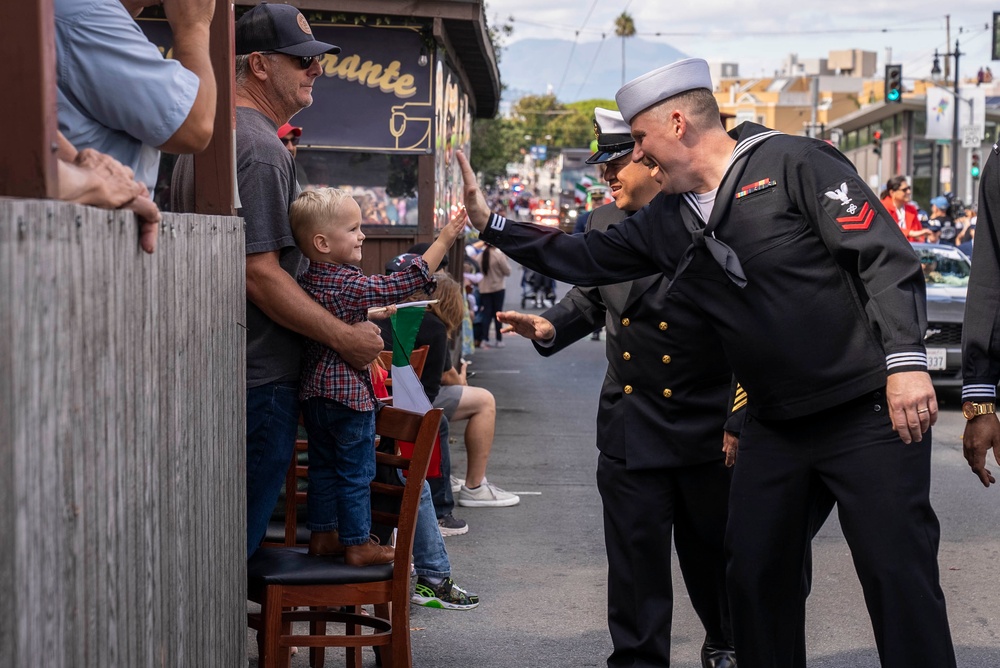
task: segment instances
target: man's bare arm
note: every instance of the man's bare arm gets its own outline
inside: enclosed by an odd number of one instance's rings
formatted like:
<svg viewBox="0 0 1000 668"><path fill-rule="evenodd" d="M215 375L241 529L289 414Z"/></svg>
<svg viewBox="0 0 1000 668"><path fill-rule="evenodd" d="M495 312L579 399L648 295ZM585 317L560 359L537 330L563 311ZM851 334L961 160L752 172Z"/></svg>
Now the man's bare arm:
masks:
<svg viewBox="0 0 1000 668"><path fill-rule="evenodd" d="M383 342L377 326L369 321L348 325L335 317L310 297L280 265L278 251L248 255L246 273L247 297L270 318L280 325L334 349L353 367L363 369L374 359L383 348Z"/></svg>
<svg viewBox="0 0 1000 668"><path fill-rule="evenodd" d="M479 187L476 177L467 158L460 149L456 154L456 158L460 167L463 179L463 194L465 207L471 223L476 230L482 232L488 223L490 211L484 195Z"/></svg>
<svg viewBox="0 0 1000 668"><path fill-rule="evenodd" d="M217 86L209 54L209 32L217 0L163 0L164 11L173 33L173 57L199 78L199 87L197 95L186 119L170 138L158 148L169 153L196 153L206 149L213 133L217 96Z"/></svg>

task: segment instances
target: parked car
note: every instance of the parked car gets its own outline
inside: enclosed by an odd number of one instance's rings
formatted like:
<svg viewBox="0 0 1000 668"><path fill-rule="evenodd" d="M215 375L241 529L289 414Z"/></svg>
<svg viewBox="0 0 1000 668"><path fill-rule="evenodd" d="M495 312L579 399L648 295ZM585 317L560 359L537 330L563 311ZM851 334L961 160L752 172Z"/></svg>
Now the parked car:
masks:
<svg viewBox="0 0 1000 668"><path fill-rule="evenodd" d="M926 284L928 327L924 337L928 360L928 369L935 386L943 388L956 388L962 385L962 353L961 349L962 329L967 289L971 268L970 259L954 246L934 244L913 244L913 248L920 258Z"/></svg>

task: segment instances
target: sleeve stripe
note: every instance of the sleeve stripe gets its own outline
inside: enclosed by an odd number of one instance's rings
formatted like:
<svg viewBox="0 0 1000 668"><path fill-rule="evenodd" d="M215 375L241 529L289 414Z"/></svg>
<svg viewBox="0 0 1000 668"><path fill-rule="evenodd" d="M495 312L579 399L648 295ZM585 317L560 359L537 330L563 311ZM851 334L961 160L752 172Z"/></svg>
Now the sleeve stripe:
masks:
<svg viewBox="0 0 1000 668"><path fill-rule="evenodd" d="M507 222L505 218L495 213L492 213L488 221L488 227L493 230L499 232L503 231L506 223Z"/></svg>
<svg viewBox="0 0 1000 668"><path fill-rule="evenodd" d="M747 400L744 394L744 398L735 402L731 412L736 412L742 408L747 404Z"/></svg>
<svg viewBox="0 0 1000 668"><path fill-rule="evenodd" d="M907 352L905 353L897 353L891 354L886 357L886 361L887 369L890 370L901 367L912 366L917 366L926 369L927 365L927 357L925 352Z"/></svg>
<svg viewBox="0 0 1000 668"><path fill-rule="evenodd" d="M970 384L963 386L962 395L963 400L974 397L981 398L989 397L996 398L996 386L988 384Z"/></svg>

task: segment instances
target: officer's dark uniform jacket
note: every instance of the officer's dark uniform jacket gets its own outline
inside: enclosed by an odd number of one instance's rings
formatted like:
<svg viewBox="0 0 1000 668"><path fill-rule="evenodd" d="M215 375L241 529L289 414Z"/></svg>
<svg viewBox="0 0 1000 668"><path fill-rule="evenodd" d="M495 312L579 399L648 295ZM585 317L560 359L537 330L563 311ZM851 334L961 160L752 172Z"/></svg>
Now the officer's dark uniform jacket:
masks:
<svg viewBox="0 0 1000 668"><path fill-rule="evenodd" d="M555 326L555 336L550 345L534 344L541 355L550 356L591 333L596 327L606 323L608 368L601 392L597 425L597 446L607 455L624 460L629 470L693 465L721 459L722 431L727 411L731 372L721 349L721 341L697 308L678 290L668 294L668 281L661 273L631 281L597 288L573 288L557 305L542 315ZM627 216L612 203L596 209L589 217L587 229L604 230Z"/></svg>
<svg viewBox="0 0 1000 668"><path fill-rule="evenodd" d="M969 401L995 401L996 387L1000 377L1000 228L1000 166L1000 147L994 145L981 175L980 208L977 219L973 268L969 284L963 331L963 399Z"/></svg>
<svg viewBox="0 0 1000 668"><path fill-rule="evenodd" d="M779 134L746 122L730 133L738 141L732 163L719 188L711 218L703 227L686 195L659 195L645 208L601 234L570 235L493 216L481 236L517 260L558 279L586 286L636 279L659 272L672 277L680 264L682 269L671 287L702 309L721 336L734 371L750 396L749 413L763 419L788 419L812 414L884 387L887 373L927 369L923 337L926 327L925 288L918 258L873 192L862 182L853 166L839 151L821 141ZM720 241L735 253L725 272L713 253L720 253ZM732 279L743 270L746 285L742 288Z"/></svg>

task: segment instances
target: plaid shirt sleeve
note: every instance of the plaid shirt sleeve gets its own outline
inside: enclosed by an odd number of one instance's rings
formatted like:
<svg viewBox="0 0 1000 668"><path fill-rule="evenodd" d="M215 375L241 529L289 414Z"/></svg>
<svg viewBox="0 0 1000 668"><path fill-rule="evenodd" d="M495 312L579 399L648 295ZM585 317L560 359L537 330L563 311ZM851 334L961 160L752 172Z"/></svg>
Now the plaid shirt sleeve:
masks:
<svg viewBox="0 0 1000 668"><path fill-rule="evenodd" d="M405 270L388 276L376 275L366 277L356 266L311 263L309 269L300 279L300 284L307 293L333 315L348 324L355 324L366 320L368 308L391 305L421 289L432 292L434 284L425 261L421 257ZM307 347L301 374L299 396L301 401L315 396L331 399L359 411L375 410L375 399L368 370L355 370L335 351L312 340Z"/></svg>

